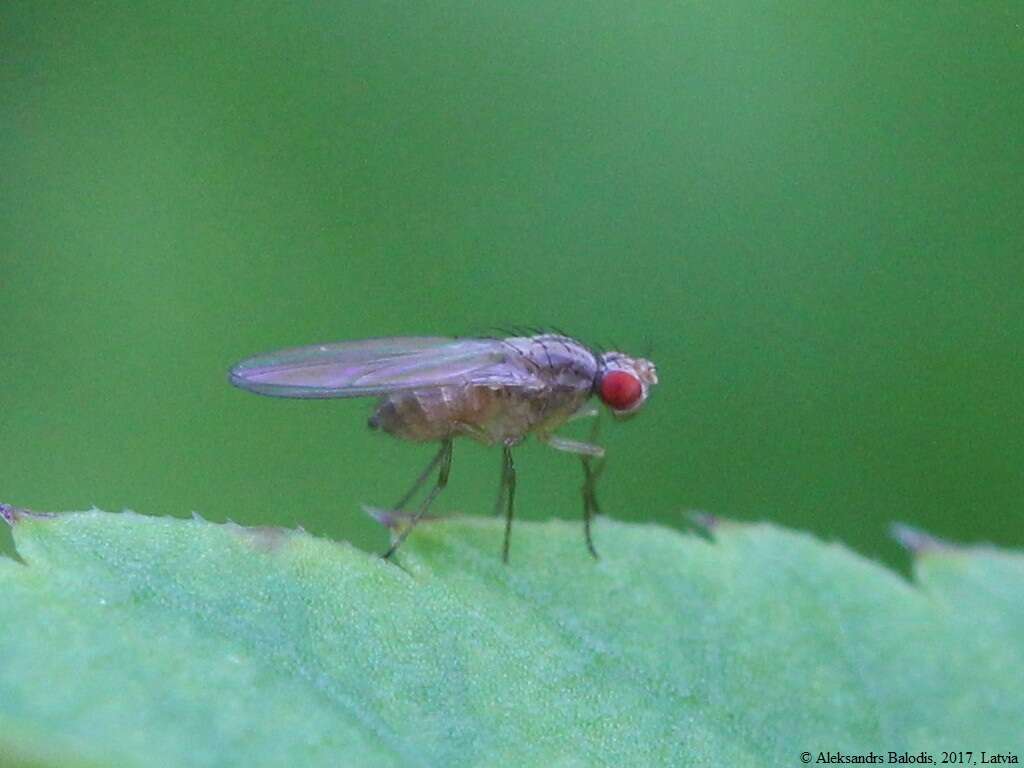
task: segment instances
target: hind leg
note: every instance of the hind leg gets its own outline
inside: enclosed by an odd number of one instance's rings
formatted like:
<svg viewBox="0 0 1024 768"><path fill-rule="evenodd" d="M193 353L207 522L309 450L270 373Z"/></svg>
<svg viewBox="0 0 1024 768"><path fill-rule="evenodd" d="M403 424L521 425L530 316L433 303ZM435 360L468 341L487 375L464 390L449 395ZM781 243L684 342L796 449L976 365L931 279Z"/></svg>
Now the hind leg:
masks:
<svg viewBox="0 0 1024 768"><path fill-rule="evenodd" d="M444 439L437 454L417 484L407 496L410 498L436 464L440 464L438 476L434 486L409 520L408 524L401 530L395 540L383 555L383 559L389 559L405 541L411 531L427 511L434 500L447 484L450 472L452 453L452 438ZM403 498L403 502L408 501L408 498Z"/></svg>

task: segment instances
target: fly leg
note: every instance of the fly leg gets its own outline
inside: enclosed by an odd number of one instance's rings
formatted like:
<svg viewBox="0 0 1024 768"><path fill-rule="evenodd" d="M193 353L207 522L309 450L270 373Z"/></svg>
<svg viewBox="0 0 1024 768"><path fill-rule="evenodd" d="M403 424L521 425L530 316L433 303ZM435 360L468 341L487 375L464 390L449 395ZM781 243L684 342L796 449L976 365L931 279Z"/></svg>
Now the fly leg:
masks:
<svg viewBox="0 0 1024 768"><path fill-rule="evenodd" d="M452 453L452 438L447 438L442 443L437 455L424 474L424 478L434 466L439 463L440 467L436 482L434 486L421 503L404 528L400 531L395 540L383 555L383 559L389 559L402 544L415 526L427 511L435 498L446 486L450 472ZM420 480L413 490L417 490Z"/></svg>
<svg viewBox="0 0 1024 768"><path fill-rule="evenodd" d="M592 520L594 515L601 512L596 496L596 482L603 472L605 465L604 450L597 457L581 453L581 459L584 475L583 493L584 511L584 529L587 548L594 559L599 559L592 538ZM595 444L598 439L600 430L600 417L594 419L589 437L591 443Z"/></svg>
<svg viewBox="0 0 1024 768"><path fill-rule="evenodd" d="M503 447L502 461L501 482L498 499L496 505L496 514L500 513L503 500L505 504L505 514L506 522L502 553L502 561L507 564L509 560L511 530L514 511L514 502L516 483L516 471L510 445L506 443Z"/></svg>
<svg viewBox="0 0 1024 768"><path fill-rule="evenodd" d="M502 515L505 509L506 505L507 471L505 454L503 449L502 456L501 470L499 478L499 492L495 504L493 513L494 517L498 517Z"/></svg>
<svg viewBox="0 0 1024 768"><path fill-rule="evenodd" d="M432 472L441 460L443 455L443 448L438 451L414 482L409 490L391 508L380 508L367 505L363 505L364 511L378 522L387 527L392 528L397 526L398 521L409 519L410 515L405 512L405 507L409 502L420 490Z"/></svg>
<svg viewBox="0 0 1024 768"><path fill-rule="evenodd" d="M591 525L594 514L600 513L595 491L596 482L604 468L604 448L593 443L583 442L557 436L549 436L544 440L557 450L580 455L584 473L584 482L582 487L584 531L587 549L594 558L598 557L592 538ZM592 433L592 437L596 437L596 428Z"/></svg>
<svg viewBox="0 0 1024 768"><path fill-rule="evenodd" d="M444 453L444 447L442 444L442 448L437 452L429 463L414 482L412 486L391 509L398 513L404 510L405 506L421 488L431 473L441 460Z"/></svg>
<svg viewBox="0 0 1024 768"><path fill-rule="evenodd" d="M591 524L594 515L601 512L596 496L595 485L605 466L603 457L597 458L587 455L580 455L584 474L584 482L582 487L584 508L584 529L586 545L590 553L595 559L599 559L593 543Z"/></svg>

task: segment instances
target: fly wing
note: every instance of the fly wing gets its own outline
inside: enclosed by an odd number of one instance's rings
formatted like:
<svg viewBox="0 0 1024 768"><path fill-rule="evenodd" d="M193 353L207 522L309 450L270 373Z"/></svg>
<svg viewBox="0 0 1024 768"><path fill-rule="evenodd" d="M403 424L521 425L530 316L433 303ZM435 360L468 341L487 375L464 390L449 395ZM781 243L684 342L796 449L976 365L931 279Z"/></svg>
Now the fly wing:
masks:
<svg viewBox="0 0 1024 768"><path fill-rule="evenodd" d="M514 351L497 339L455 339L435 337L392 337L288 349L245 360L231 369L229 379L235 386L264 395L294 398L332 398L376 396L400 390L426 389L460 381L471 384L516 387L536 386L537 381Z"/></svg>

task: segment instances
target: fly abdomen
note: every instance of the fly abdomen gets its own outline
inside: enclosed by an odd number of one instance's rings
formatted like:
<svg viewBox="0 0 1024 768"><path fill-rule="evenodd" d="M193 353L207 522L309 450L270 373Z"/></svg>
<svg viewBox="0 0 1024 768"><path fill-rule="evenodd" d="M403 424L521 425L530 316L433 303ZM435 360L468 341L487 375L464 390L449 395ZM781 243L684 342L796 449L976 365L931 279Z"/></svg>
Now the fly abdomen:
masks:
<svg viewBox="0 0 1024 768"><path fill-rule="evenodd" d="M431 390L398 392L382 398L368 422L370 427L412 441L433 441L452 437L459 433L457 416L459 409L455 401L454 393L448 388L439 388Z"/></svg>
<svg viewBox="0 0 1024 768"><path fill-rule="evenodd" d="M482 386L470 387L444 387L428 390L398 392L382 398L369 422L370 426L401 438L417 442L441 440L462 435L486 444L518 442L537 427L554 428L578 409L588 397L587 390L559 390L542 397L507 389Z"/></svg>

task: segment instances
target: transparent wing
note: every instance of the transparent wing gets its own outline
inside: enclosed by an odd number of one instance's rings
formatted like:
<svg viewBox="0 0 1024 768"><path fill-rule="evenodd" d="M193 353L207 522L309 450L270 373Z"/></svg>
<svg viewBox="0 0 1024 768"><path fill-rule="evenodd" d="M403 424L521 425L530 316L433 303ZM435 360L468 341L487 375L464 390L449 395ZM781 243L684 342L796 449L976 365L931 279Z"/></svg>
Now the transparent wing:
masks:
<svg viewBox="0 0 1024 768"><path fill-rule="evenodd" d="M234 386L264 395L294 398L330 398L374 396L400 390L424 389L457 382L508 387L532 387L540 384L515 351L499 340L487 339L456 339L433 337L393 337L287 349L248 359L231 368L229 379Z"/></svg>

